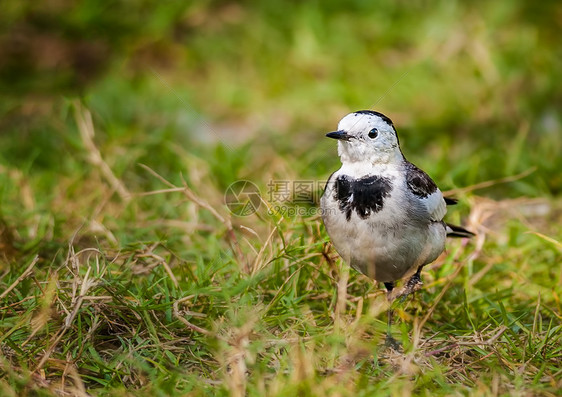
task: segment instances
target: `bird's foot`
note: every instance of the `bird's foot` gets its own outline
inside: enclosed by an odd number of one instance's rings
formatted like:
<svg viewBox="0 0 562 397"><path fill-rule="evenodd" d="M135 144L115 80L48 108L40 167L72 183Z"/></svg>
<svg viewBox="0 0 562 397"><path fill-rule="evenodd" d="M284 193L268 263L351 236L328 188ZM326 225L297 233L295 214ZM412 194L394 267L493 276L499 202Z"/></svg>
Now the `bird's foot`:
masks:
<svg viewBox="0 0 562 397"><path fill-rule="evenodd" d="M401 302L405 302L404 301L407 297L408 296L414 293L422 288L423 284L419 273L415 273L407 282L401 292L399 296L401 298Z"/></svg>
<svg viewBox="0 0 562 397"><path fill-rule="evenodd" d="M405 301L406 297L421 289L423 285L420 274L416 273L404 284L401 288L397 289L396 288L388 292L387 297L390 303L397 299L401 297L400 302L402 303Z"/></svg>
<svg viewBox="0 0 562 397"><path fill-rule="evenodd" d="M385 341L385 346L394 350L397 352L402 352L402 347L401 343L396 340L389 331L386 336Z"/></svg>

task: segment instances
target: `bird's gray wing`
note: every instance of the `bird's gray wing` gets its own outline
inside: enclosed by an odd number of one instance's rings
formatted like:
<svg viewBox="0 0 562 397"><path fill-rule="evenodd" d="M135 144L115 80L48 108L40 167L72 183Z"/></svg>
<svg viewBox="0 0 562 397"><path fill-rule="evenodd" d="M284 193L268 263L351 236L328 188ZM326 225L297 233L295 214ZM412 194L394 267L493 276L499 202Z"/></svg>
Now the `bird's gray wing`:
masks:
<svg viewBox="0 0 562 397"><path fill-rule="evenodd" d="M406 182L409 190L419 201L426 209L432 221L441 221L446 213L446 203L441 192L433 180L423 171L411 163L406 162L405 170L406 172Z"/></svg>

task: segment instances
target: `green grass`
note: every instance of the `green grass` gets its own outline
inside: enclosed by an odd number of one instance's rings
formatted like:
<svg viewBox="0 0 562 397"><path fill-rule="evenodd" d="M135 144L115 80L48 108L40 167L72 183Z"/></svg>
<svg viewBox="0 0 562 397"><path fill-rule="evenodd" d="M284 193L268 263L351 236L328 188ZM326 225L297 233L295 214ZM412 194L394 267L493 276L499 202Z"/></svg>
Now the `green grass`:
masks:
<svg viewBox="0 0 562 397"><path fill-rule="evenodd" d="M6 1L0 7L0 357L0 395L230 395L234 396L507 395L559 395L562 388L562 204L561 52L556 17L562 11L558 2L412 2L398 6L395 2L264 2L260 4L215 2L144 2L142 6L127 2L48 2L42 6ZM347 112L373 107L394 119L405 155L461 200L446 219L466 225L479 234L469 242L449 241L446 253L423 271L424 289L397 307L393 334L403 345L403 353L385 348L386 298L381 288L341 263L316 213L317 191L339 164L334 143L323 138ZM267 212L271 181L313 181L315 192L311 200L288 206L301 214ZM240 218L231 214L223 200L229 184L246 179L258 185L264 201L255 215Z"/></svg>

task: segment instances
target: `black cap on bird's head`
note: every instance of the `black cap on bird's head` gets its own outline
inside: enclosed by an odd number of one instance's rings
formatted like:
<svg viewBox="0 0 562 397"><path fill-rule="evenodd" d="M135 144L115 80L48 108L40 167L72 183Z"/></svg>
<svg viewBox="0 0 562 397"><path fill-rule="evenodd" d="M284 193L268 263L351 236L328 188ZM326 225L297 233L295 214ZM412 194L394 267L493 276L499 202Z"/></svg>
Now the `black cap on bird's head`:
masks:
<svg viewBox="0 0 562 397"><path fill-rule="evenodd" d="M354 112L356 114L364 114L374 116L376 116L380 118L389 125L393 127L394 129L393 123L391 119L385 115L379 112L371 110L362 110Z"/></svg>

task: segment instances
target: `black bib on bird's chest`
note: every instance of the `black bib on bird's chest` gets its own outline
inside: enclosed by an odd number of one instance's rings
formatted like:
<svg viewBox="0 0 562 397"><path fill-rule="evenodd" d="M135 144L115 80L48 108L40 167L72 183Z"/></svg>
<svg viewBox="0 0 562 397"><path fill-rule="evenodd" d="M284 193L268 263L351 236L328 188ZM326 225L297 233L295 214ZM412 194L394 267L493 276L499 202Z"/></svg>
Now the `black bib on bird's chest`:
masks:
<svg viewBox="0 0 562 397"><path fill-rule="evenodd" d="M345 214L348 222L351 218L352 213L354 210L361 219L365 219L373 213L379 212L383 208L384 200L390 193L392 186L390 179L376 175L364 177L360 179L354 179L346 175L342 175L337 177L334 188L334 198L338 201L340 210Z"/></svg>

